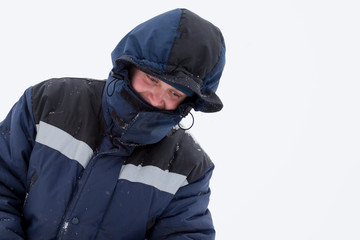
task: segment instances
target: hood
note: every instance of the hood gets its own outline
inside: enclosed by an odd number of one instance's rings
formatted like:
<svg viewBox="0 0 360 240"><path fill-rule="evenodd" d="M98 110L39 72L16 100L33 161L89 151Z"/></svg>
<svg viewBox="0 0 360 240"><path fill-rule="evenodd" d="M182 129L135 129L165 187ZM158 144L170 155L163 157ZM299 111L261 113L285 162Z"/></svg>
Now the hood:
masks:
<svg viewBox="0 0 360 240"><path fill-rule="evenodd" d="M112 73L117 74L121 73L123 69L131 65L172 85L180 90L190 91L194 93L190 100L186 103L195 110L205 112L216 112L221 110L223 105L216 92L225 63L225 45L223 37L219 29L211 23L192 12L186 9L176 9L157 16L137 26L121 40L112 53L113 68Z"/></svg>

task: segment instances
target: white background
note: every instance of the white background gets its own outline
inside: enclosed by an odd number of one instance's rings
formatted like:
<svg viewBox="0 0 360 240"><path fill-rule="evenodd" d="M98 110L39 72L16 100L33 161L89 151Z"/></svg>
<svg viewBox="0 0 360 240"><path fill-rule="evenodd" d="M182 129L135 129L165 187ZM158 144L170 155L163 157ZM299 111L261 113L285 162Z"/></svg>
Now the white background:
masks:
<svg viewBox="0 0 360 240"><path fill-rule="evenodd" d="M227 46L227 63L218 92L226 106L220 113L212 114L195 113L196 122L192 132L217 165L211 182L212 194L210 206L217 232L217 239L276 240L360 239L360 164L359 160L360 128L359 99L360 81L360 8L356 1L338 0L269 1L265 0L231 1L192 0L172 1L167 0L111 1L36 1L15 1L0 2L0 103L0 118L4 117L26 88L48 78L69 76L105 79L111 68L110 53L120 39L136 25L160 13L179 7L186 7L212 22L222 30Z"/></svg>

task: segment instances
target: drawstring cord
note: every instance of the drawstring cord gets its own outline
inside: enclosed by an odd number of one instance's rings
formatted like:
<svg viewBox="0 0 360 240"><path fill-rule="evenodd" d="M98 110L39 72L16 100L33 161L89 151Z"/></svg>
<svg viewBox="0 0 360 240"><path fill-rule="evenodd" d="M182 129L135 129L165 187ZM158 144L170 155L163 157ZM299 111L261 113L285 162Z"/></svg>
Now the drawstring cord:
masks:
<svg viewBox="0 0 360 240"><path fill-rule="evenodd" d="M114 77L109 83L106 90L107 94L109 97L113 96L113 95L115 92L116 88L116 84L117 84L119 80L123 80L124 79L123 76L117 74L113 72L111 72L111 76ZM111 93L109 92L109 88L114 82L114 86Z"/></svg>
<svg viewBox="0 0 360 240"><path fill-rule="evenodd" d="M191 127L186 128L182 127L179 121L178 126L180 129L187 131L186 130L192 129L191 128L193 127L194 123L194 117L192 113L190 112L187 113L190 114L191 118L192 118L192 122L190 126ZM187 115L182 115L183 118L187 117L185 116Z"/></svg>
<svg viewBox="0 0 360 240"><path fill-rule="evenodd" d="M117 81L118 81L120 80L115 78L111 80L107 86L107 91L106 89L107 94L109 97L113 96L114 93L116 88L115 89ZM109 87L112 83L113 84L114 81L115 83L111 93L109 91Z"/></svg>

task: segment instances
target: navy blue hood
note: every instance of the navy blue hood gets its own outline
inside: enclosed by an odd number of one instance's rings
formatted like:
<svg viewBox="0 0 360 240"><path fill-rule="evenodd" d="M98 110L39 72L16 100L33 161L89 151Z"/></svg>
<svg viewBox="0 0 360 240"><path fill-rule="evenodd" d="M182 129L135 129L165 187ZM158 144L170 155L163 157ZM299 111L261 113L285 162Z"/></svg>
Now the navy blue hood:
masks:
<svg viewBox="0 0 360 240"><path fill-rule="evenodd" d="M215 112L221 110L223 104L215 93L225 62L225 46L220 30L209 22L201 18L195 14L185 9L176 9L157 16L137 26L121 40L112 53L113 68L106 83L104 98L105 119L112 133L121 144L141 145L155 143L159 141L185 116L193 109L205 112ZM172 85L189 96L174 110L169 111L158 109L152 106L143 99L132 89L128 72L130 67L135 67Z"/></svg>
<svg viewBox="0 0 360 240"><path fill-rule="evenodd" d="M164 81L185 92L191 91L195 94L188 104L197 111L210 112L216 112L221 110L223 105L219 97L215 94L225 63L225 45L223 37L219 29L211 23L192 12L186 9L175 9L155 17L137 26L121 40L112 53L113 72L118 73L128 66L132 65L143 71L156 77Z"/></svg>

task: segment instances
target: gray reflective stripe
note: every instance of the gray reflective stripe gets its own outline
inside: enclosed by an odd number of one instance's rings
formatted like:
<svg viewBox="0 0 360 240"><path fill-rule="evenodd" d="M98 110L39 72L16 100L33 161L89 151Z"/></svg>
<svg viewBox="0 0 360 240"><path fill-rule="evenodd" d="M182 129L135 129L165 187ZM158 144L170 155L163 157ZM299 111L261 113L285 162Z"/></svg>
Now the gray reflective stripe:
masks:
<svg viewBox="0 0 360 240"><path fill-rule="evenodd" d="M60 129L47 123L40 121L37 125L37 131L36 142L40 143L58 151L67 157L78 162L85 168L89 160L93 154L92 150L85 142L78 140L66 132Z"/></svg>
<svg viewBox="0 0 360 240"><path fill-rule="evenodd" d="M152 186L162 191L167 192L174 195L179 188L188 184L187 179L186 181L186 176L179 174L163 170L157 167L153 166L136 166L132 164L127 164L122 167L119 177L119 179L125 179L132 182L137 182Z"/></svg>

